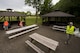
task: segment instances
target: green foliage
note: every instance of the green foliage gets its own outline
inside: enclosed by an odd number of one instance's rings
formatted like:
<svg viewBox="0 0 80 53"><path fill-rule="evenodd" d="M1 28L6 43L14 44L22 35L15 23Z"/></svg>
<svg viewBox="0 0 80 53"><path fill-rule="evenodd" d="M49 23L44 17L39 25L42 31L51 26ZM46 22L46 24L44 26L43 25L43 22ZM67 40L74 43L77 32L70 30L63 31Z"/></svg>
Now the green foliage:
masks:
<svg viewBox="0 0 80 53"><path fill-rule="evenodd" d="M44 14L50 12L52 9L52 3L51 5L52 0L25 0L25 4L30 5L28 6L33 6L33 8L36 8L36 24L37 22L38 17L37 19L38 16L38 12L40 12L40 14Z"/></svg>
<svg viewBox="0 0 80 53"><path fill-rule="evenodd" d="M37 20L38 16L37 18L38 14L39 10L40 12L40 8L42 4L43 0L25 0L25 4L30 5L28 6L33 6L33 8L36 8L36 22L37 24Z"/></svg>
<svg viewBox="0 0 80 53"><path fill-rule="evenodd" d="M26 17L26 25L30 25L35 24L36 16L30 16ZM42 24L42 20L39 16L37 20L38 20L38 23L36 24Z"/></svg>
<svg viewBox="0 0 80 53"><path fill-rule="evenodd" d="M42 15L50 12L54 10L53 9L52 0L44 0L44 2L42 6L41 7L41 13L40 14Z"/></svg>
<svg viewBox="0 0 80 53"><path fill-rule="evenodd" d="M27 17L26 18L26 22L25 20L26 25L30 25L35 24L36 16L29 16ZM37 20L38 20L38 23L36 24L42 24L42 20L39 16ZM17 18L14 17L13 16L11 21L17 21ZM0 22L4 22L4 20L3 18ZM9 21L7 16L6 19L7 20ZM1 18L0 17L0 19L1 19Z"/></svg>
<svg viewBox="0 0 80 53"><path fill-rule="evenodd" d="M40 5L41 5L43 0L25 0L25 4L30 5L28 6L33 6L33 8L36 8L36 11L39 11Z"/></svg>
<svg viewBox="0 0 80 53"><path fill-rule="evenodd" d="M58 9L65 12L76 15L76 16L80 16L80 5L79 7L80 3L80 0L60 0L59 4L58 2L54 7L53 5L54 9Z"/></svg>
<svg viewBox="0 0 80 53"><path fill-rule="evenodd" d="M27 11L26 15L31 16L32 13L29 11Z"/></svg>
<svg viewBox="0 0 80 53"><path fill-rule="evenodd" d="M51 12L53 9L52 5L53 7L52 3L52 0L25 0L25 4L28 4L29 6L33 6L33 8L36 8L36 13L40 12L41 15L47 13Z"/></svg>

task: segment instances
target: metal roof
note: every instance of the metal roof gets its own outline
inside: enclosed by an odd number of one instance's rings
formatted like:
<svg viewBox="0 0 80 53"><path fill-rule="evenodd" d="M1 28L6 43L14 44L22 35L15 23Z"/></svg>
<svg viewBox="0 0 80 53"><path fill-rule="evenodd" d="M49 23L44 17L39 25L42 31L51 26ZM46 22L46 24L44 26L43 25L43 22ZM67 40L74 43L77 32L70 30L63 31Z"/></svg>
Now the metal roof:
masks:
<svg viewBox="0 0 80 53"><path fill-rule="evenodd" d="M70 14L59 11L55 11L42 15L42 17L75 17L75 16Z"/></svg>
<svg viewBox="0 0 80 53"><path fill-rule="evenodd" d="M0 12L0 16L27 16L25 15L27 14L18 12L14 12L2 11L4 12Z"/></svg>

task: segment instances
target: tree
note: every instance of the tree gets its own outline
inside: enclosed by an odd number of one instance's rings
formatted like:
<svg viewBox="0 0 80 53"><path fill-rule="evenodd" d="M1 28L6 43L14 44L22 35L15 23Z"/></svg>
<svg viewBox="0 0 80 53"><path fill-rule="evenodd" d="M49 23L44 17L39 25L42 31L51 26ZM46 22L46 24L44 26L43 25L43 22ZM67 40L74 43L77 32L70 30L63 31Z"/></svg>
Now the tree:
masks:
<svg viewBox="0 0 80 53"><path fill-rule="evenodd" d="M28 10L26 14L30 16L31 16L31 12L29 11Z"/></svg>
<svg viewBox="0 0 80 53"><path fill-rule="evenodd" d="M33 8L36 8L36 24L37 22L38 17L37 19L38 16L37 16L40 9L41 5L43 2L43 0L25 0L25 4L28 4L29 6L33 6Z"/></svg>
<svg viewBox="0 0 80 53"><path fill-rule="evenodd" d="M41 5L41 9L40 14L42 15L50 12L54 10L53 9L52 0L45 0L43 4Z"/></svg>
<svg viewBox="0 0 80 53"><path fill-rule="evenodd" d="M58 3L54 6L53 7L54 9L58 9L65 12L76 15L76 16L80 16L80 5L79 7L80 3L80 0L60 0L59 3Z"/></svg>
<svg viewBox="0 0 80 53"><path fill-rule="evenodd" d="M25 0L25 4L28 4L29 6L33 6L33 8L36 8L36 24L37 22L37 17L39 11L42 16L43 14L51 12L53 9L52 5L53 7L52 2L52 0Z"/></svg>

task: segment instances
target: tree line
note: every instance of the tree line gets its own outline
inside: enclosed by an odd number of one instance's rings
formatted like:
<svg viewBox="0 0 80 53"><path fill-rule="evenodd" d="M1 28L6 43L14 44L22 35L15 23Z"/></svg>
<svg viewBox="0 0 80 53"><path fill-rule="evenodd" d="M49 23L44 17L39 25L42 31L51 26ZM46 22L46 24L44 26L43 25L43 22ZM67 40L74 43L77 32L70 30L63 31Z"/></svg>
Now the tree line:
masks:
<svg viewBox="0 0 80 53"><path fill-rule="evenodd" d="M53 11L57 9L58 10L60 10L67 13L72 14L76 16L80 16L80 0L61 0L55 5L52 4L52 0L25 0L25 4L26 4L33 7L34 8L36 8L36 16L39 11L41 16L42 15Z"/></svg>

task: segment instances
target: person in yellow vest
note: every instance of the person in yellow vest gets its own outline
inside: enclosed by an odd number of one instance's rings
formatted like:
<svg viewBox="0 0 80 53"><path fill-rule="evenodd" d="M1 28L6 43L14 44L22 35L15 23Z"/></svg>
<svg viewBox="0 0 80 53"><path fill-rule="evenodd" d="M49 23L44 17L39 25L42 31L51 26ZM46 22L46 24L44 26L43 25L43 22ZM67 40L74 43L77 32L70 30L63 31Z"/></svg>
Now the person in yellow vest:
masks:
<svg viewBox="0 0 80 53"><path fill-rule="evenodd" d="M8 30L9 23L6 19L3 24L3 26L4 30Z"/></svg>
<svg viewBox="0 0 80 53"><path fill-rule="evenodd" d="M70 22L69 25L68 24L66 28L67 40L66 38L65 44L69 44L69 40L72 38L70 37L74 35L75 27L74 25L73 27L73 22Z"/></svg>

